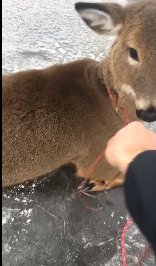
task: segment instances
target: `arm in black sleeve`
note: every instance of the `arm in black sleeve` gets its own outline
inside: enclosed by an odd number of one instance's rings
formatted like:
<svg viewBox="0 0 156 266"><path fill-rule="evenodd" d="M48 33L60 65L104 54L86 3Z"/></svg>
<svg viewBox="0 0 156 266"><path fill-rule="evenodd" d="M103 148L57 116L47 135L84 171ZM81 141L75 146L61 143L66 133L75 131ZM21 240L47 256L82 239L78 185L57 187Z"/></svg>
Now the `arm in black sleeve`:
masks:
<svg viewBox="0 0 156 266"><path fill-rule="evenodd" d="M127 206L132 217L143 233L152 246L156 255L156 151L147 151L138 155L130 165L126 175L125 190L125 194L126 198Z"/></svg>

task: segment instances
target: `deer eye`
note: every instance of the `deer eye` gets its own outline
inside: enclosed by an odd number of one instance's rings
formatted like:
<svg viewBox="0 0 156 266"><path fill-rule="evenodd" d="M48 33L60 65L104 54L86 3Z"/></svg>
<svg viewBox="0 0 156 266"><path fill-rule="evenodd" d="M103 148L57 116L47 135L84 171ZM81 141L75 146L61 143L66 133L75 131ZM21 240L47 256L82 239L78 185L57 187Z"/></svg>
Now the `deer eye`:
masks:
<svg viewBox="0 0 156 266"><path fill-rule="evenodd" d="M129 50L129 54L132 59L139 62L138 54L136 50L135 49L130 47Z"/></svg>

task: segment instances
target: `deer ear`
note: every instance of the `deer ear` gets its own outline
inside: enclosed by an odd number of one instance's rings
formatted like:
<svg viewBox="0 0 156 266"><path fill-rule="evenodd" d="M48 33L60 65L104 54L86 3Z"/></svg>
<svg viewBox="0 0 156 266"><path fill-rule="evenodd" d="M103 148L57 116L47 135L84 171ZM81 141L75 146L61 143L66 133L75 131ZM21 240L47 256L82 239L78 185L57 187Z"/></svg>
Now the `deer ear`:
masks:
<svg viewBox="0 0 156 266"><path fill-rule="evenodd" d="M75 8L80 15L81 17L90 28L100 34L109 34L114 35L118 34L119 30L121 29L124 22L125 12L125 8L122 6L116 3L103 3L105 4L98 3L100 4L94 3L83 3L79 2L75 4Z"/></svg>

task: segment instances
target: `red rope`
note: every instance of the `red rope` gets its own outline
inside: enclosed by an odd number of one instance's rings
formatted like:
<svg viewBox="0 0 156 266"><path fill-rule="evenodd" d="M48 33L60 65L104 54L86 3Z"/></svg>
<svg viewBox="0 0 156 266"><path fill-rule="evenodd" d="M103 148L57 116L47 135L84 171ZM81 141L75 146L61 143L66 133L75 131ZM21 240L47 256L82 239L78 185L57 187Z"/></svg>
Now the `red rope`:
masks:
<svg viewBox="0 0 156 266"><path fill-rule="evenodd" d="M126 232L128 228L131 224L133 221L133 219L130 219L129 222L127 222L124 228L122 233L121 240L122 254L123 262L123 266L126 266L127 265L126 262L125 245L124 241L125 233Z"/></svg>
<svg viewBox="0 0 156 266"><path fill-rule="evenodd" d="M81 184L81 192L82 192L85 186L85 185L87 182L89 178L94 170L94 169L99 162L103 157L105 153L105 150L103 153L99 155L97 159L96 159L94 163L93 161L93 163L89 169L87 174L84 180Z"/></svg>
<svg viewBox="0 0 156 266"><path fill-rule="evenodd" d="M133 219L130 219L126 224L123 230L121 238L121 242L122 254L123 266L127 266L126 259L125 245L124 241L125 237L125 234L130 225L133 223ZM137 265L137 266L141 266L144 261L149 253L151 252L152 248L151 246L148 246L142 255L140 256L139 261Z"/></svg>
<svg viewBox="0 0 156 266"><path fill-rule="evenodd" d="M83 194L84 202L84 204L85 208L86 208L92 211L98 211L102 209L103 208L99 208L95 209L91 207L87 204L87 202L86 195L88 194L83 191L86 184L89 178L94 170L94 169L99 162L103 157L105 153L105 151L101 154L100 154L93 164L91 166L89 169L87 174L84 180L81 184L80 188L78 192L79 193Z"/></svg>
<svg viewBox="0 0 156 266"><path fill-rule="evenodd" d="M84 204L86 208L93 211L97 211L101 210L101 208L95 209L88 206L86 197L86 193L84 192L83 191L86 184L91 175L94 170L94 169L99 162L103 157L105 153L105 151L101 154L100 154L93 164L91 166L89 169L87 174L84 180L81 184L79 191L79 193L83 194L84 200ZM124 242L125 234L129 226L132 224L133 220L134 219L130 219L129 222L127 222L123 230L121 238L122 256L123 262L123 266L127 266L126 261L125 244ZM122 107L117 105L117 98L115 98L115 101L114 101L110 90L108 90L109 95L112 102L113 100L115 104L116 109L117 108L122 109L125 117L125 124L122 126L124 127L130 123L129 114L128 116L127 110ZM142 255L139 260L139 262L137 266L141 266L142 262L144 261L146 257L150 252L152 248L149 246Z"/></svg>
<svg viewBox="0 0 156 266"><path fill-rule="evenodd" d="M108 90L108 93L110 97L111 101L113 101L115 105L115 108L122 109L124 113L125 119L125 123L123 127L127 125L131 122L129 118L129 116L127 110L121 106L118 106L117 102L117 98L116 96L114 101L113 98L113 97L110 90Z"/></svg>
<svg viewBox="0 0 156 266"><path fill-rule="evenodd" d="M96 166L103 157L105 153L105 151L101 154L100 154L93 164L91 166L89 169L87 174L84 180L81 184L78 189L78 193L79 193L83 194L84 200L84 204L86 208L90 210L95 211L101 210L101 208L95 209L92 208L88 206L86 198L86 193L84 193L84 188L87 182L90 177ZM115 105L116 108L121 109L123 110L125 118L125 124L122 126L124 127L130 123L129 114L128 116L127 110L120 106L118 106L117 102L117 98L116 96L114 101L113 98L113 97L110 90L108 90L108 93L110 97L111 101L113 101Z"/></svg>
<svg viewBox="0 0 156 266"><path fill-rule="evenodd" d="M89 169L87 174L84 180L81 184L81 187L79 192L82 193L83 193L83 188L84 190L85 185L90 177L96 166L103 157L105 153L105 151L101 154L100 154L93 164L91 166ZM108 90L108 93L110 97L111 101L112 101L115 103L115 107L118 108L122 109L124 113L125 119L125 124L122 126L124 127L130 123L131 122L129 118L129 116L127 112L127 110L122 107L117 105L117 97L115 98L115 102L113 99L113 97L110 90Z"/></svg>

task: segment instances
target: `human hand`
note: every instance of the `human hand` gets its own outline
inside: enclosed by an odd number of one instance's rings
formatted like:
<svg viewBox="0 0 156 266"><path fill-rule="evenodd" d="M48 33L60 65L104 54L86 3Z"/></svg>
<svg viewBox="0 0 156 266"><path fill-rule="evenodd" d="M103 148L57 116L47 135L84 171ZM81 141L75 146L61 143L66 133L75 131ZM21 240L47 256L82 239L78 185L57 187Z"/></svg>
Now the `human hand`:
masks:
<svg viewBox="0 0 156 266"><path fill-rule="evenodd" d="M147 150L156 150L156 134L146 129L146 127L140 122L133 122L129 124L129 125L122 129L111 139L108 141L106 149L105 156L108 162L113 166L118 168L121 172L125 173L129 165L137 155Z"/></svg>

